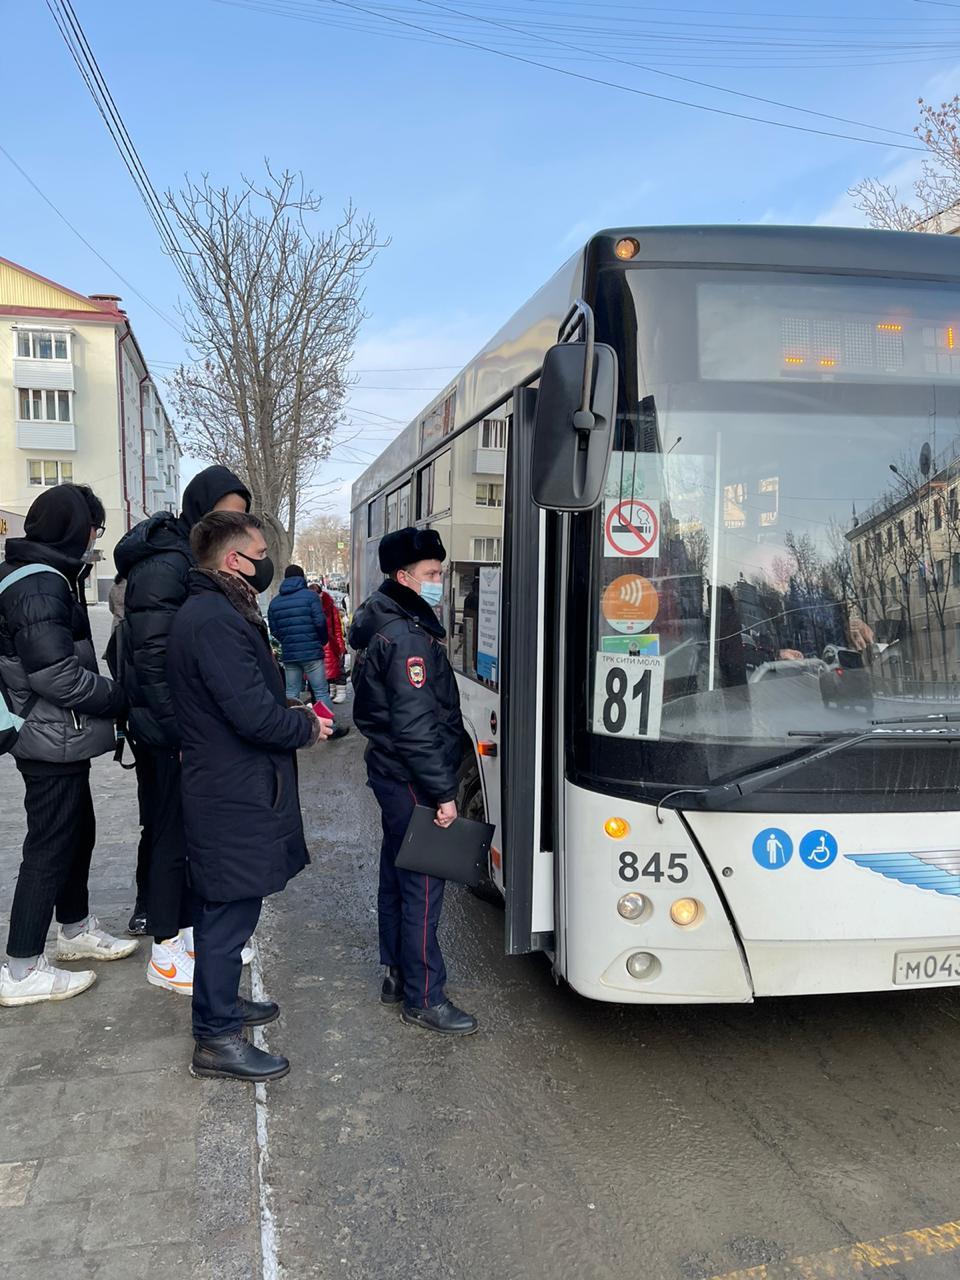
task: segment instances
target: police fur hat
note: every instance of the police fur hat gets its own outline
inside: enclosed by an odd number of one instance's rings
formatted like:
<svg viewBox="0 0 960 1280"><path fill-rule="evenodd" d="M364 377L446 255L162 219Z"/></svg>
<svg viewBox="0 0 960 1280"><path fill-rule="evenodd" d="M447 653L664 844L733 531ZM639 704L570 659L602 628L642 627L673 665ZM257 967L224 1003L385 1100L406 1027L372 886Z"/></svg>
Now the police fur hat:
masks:
<svg viewBox="0 0 960 1280"><path fill-rule="evenodd" d="M392 573L421 561L431 559L442 561L446 559L446 552L438 533L432 529L418 529L412 526L386 534L379 543L379 561L381 570L386 574Z"/></svg>

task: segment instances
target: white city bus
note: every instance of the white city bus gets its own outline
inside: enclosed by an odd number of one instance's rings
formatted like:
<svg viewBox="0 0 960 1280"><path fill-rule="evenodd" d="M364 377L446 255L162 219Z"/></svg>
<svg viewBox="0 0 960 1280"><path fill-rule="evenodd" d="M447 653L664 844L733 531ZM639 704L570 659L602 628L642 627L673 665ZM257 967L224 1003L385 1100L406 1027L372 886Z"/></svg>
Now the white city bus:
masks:
<svg viewBox="0 0 960 1280"><path fill-rule="evenodd" d="M410 524L437 528L448 550L442 617L465 713L460 808L497 824L486 890L504 898L507 952L547 951L556 973L586 997L619 1002L748 1001L759 995L877 990L960 982L960 239L943 236L813 228L680 227L613 230L596 235L506 325L354 484L351 597L357 603L378 585L377 545L384 532Z"/></svg>

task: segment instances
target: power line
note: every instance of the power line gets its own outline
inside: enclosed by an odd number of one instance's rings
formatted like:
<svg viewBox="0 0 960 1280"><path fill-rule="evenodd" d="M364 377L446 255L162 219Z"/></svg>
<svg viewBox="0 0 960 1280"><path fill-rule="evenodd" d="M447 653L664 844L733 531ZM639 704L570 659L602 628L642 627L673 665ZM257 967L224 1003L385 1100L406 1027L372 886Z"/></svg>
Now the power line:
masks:
<svg viewBox="0 0 960 1280"><path fill-rule="evenodd" d="M619 64L707 89L840 123L866 128L900 137L913 137L910 134L823 112L712 84L690 77L640 64L608 54L600 54L602 60ZM437 2L437 0L419 0L419 3L475 21L525 35L523 29L492 19L470 14ZM593 52L549 36L541 36L541 40L581 53Z"/></svg>
<svg viewBox="0 0 960 1280"><path fill-rule="evenodd" d="M165 248L188 289L194 291L193 271L126 127L80 23L69 0L46 0L46 4L119 153L136 187Z"/></svg>
<svg viewBox="0 0 960 1280"><path fill-rule="evenodd" d="M106 259L62 212L6 149L0 143L0 152L60 219L100 262L104 264L123 284L166 324L179 333L180 329L175 322L163 312L134 286L117 268ZM167 362L152 362L161 365Z"/></svg>
<svg viewBox="0 0 960 1280"><path fill-rule="evenodd" d="M337 7L372 17L462 46L587 83L707 113L812 135L828 137L895 149L922 152L923 147L853 135L785 122L685 100L627 85L555 65L435 29L345 0L325 0ZM237 0L217 0L218 3L237 5ZM283 16L295 16L280 10L273 11Z"/></svg>

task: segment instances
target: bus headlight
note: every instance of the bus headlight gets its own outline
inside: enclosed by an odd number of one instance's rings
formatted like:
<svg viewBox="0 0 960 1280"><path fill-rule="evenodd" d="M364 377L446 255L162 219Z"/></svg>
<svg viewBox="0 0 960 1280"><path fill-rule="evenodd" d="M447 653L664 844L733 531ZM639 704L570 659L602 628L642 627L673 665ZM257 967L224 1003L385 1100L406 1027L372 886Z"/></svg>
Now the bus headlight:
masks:
<svg viewBox="0 0 960 1280"><path fill-rule="evenodd" d="M703 917L704 911L703 904L693 898L682 898L674 901L670 909L671 920L678 926L682 928L689 928L699 924Z"/></svg>
<svg viewBox="0 0 960 1280"><path fill-rule="evenodd" d="M653 954L646 952L635 952L627 957L626 966L628 973L634 978L638 980L652 979L660 972L660 964L658 960Z"/></svg>
<svg viewBox="0 0 960 1280"><path fill-rule="evenodd" d="M633 921L639 919L643 914L647 905L646 898L641 893L629 892L620 897L617 904L617 910L622 918Z"/></svg>

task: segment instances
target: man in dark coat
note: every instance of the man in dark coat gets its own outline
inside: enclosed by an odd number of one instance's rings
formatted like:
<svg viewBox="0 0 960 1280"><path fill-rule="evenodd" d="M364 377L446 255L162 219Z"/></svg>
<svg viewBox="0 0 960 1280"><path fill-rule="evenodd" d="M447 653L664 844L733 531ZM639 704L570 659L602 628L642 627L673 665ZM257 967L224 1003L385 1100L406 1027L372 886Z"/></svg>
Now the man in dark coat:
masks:
<svg viewBox="0 0 960 1280"><path fill-rule="evenodd" d="M379 565L388 578L359 608L349 636L352 647L360 651L354 674L354 722L368 740L365 758L370 786L382 810L382 838L378 903L381 962L388 968L380 994L383 1003L402 1003L401 1016L405 1022L449 1035L464 1035L477 1031L477 1019L454 1006L445 996L446 971L437 938L444 886L443 880L397 868L394 864L416 804L435 807L437 825L448 827L457 817L458 772L463 758L463 727L456 679L441 642L446 635L434 611L442 598L442 563L446 554L436 530L410 528L387 534L379 544Z"/></svg>
<svg viewBox="0 0 960 1280"><path fill-rule="evenodd" d="M11 1006L63 999L79 994L94 982L94 973L54 969L42 954L54 910L58 919L57 959L115 960L131 954L138 945L109 936L89 912L88 875L96 831L89 779L91 759L114 748L114 719L122 714L126 702L121 688L98 672L82 588L104 519L104 507L88 487L63 484L39 494L26 515L24 537L7 539L0 575L0 676L13 712L24 721L11 751L24 781L27 833L12 906L6 962L0 969L0 1005Z"/></svg>
<svg viewBox="0 0 960 1280"><path fill-rule="evenodd" d="M325 612L320 597L308 588L304 571L299 565L291 564L286 568L279 592L270 603L268 610L269 630L280 645L288 700L299 699L305 677L311 690L314 701L320 701L328 708L332 707L324 657L324 651L328 641L328 630ZM341 738L349 731L344 727L336 727L332 736Z"/></svg>
<svg viewBox="0 0 960 1280"><path fill-rule="evenodd" d="M246 1041L242 1028L274 1021L280 1010L271 1002L254 1003L238 997L242 946L257 925L264 896L280 891L308 862L297 788L295 752L329 735L330 722L318 719L309 706L288 707L281 678L256 597L270 585L273 569L258 519L248 514L221 511L209 514L191 530L191 543L199 568L191 572L190 595L174 621L168 648L168 671L173 708L181 733L183 810L194 911L195 963L193 989L193 1030L196 1043L191 1073L258 1081L286 1075L290 1065L285 1058L267 1054Z"/></svg>
<svg viewBox="0 0 960 1280"><path fill-rule="evenodd" d="M118 571L126 577L125 619L117 635L117 673L129 698L128 735L134 747L143 827L142 856L138 858L138 897L127 931L154 936L146 977L151 984L187 995L191 994L194 945L189 931L192 915L185 873L185 849L180 794L180 736L173 710L167 675L167 643L173 620L188 595L189 573L195 562L189 544L190 529L212 510L249 511L250 494L236 475L224 466L210 466L199 473L184 489L182 515L162 511L141 522L118 543L114 553Z"/></svg>

